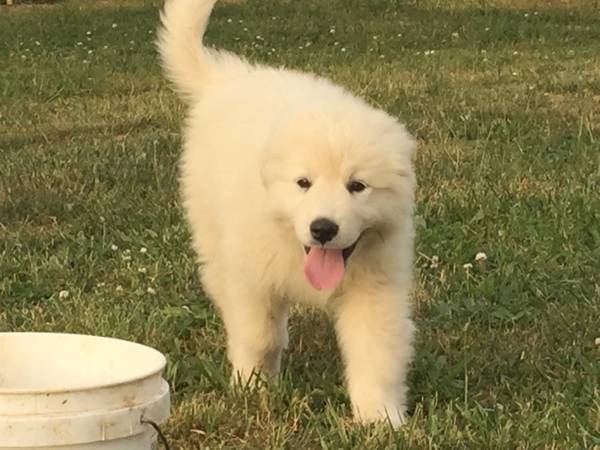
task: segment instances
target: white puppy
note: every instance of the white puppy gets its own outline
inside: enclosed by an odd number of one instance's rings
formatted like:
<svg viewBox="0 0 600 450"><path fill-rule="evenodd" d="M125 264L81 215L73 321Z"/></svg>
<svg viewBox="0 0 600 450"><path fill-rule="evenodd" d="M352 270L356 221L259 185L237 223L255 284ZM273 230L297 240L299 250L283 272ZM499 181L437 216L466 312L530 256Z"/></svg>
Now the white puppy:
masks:
<svg viewBox="0 0 600 450"><path fill-rule="evenodd" d="M279 371L282 348L286 348L289 301L301 301L325 307L332 313L345 365L347 383L355 416L365 422L388 418L395 426L403 422L406 397L405 377L412 352L413 327L409 309L413 238L412 216L415 181L411 158L416 144L404 127L393 118L324 79L308 74L251 64L232 54L203 47L201 41L214 0L169 0L164 8L158 46L168 76L189 105L181 164L182 195L198 257L203 287L221 311L228 337L228 355L237 376L246 381L256 369L270 374Z"/></svg>

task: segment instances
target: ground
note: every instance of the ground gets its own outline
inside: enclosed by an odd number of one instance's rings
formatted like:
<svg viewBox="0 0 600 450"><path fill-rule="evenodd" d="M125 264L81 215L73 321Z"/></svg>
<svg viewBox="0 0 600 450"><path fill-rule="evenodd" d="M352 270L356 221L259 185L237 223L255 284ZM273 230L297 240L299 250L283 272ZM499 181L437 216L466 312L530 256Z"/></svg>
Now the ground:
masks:
<svg viewBox="0 0 600 450"><path fill-rule="evenodd" d="M291 343L280 384L259 392L229 389L222 323L201 290L177 193L177 163L183 107L161 76L153 42L159 7L158 1L72 1L21 2L0 9L0 329L75 332L122 337L157 347L169 357L166 372L173 394L172 419L163 427L174 449L215 448L475 448L600 448L600 345L600 270L600 19L598 1L436 1L258 0L229 2L218 7L208 33L208 42L262 62L310 71L329 77L399 117L419 139L415 314L419 331L410 379L411 417L407 426L396 433L385 425L363 427L352 424L331 322L319 311L296 311L291 320Z"/></svg>

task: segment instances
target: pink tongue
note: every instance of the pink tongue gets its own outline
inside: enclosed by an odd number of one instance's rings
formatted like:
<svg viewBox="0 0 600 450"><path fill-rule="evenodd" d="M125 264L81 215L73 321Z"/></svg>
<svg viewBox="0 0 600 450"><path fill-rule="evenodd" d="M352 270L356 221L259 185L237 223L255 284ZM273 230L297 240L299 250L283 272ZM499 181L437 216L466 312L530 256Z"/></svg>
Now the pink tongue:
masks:
<svg viewBox="0 0 600 450"><path fill-rule="evenodd" d="M343 277L345 269L343 257L341 249L329 249L318 247L311 247L308 253L305 257L304 264L304 273L307 279L314 288L318 290L329 290L335 288L339 283Z"/></svg>

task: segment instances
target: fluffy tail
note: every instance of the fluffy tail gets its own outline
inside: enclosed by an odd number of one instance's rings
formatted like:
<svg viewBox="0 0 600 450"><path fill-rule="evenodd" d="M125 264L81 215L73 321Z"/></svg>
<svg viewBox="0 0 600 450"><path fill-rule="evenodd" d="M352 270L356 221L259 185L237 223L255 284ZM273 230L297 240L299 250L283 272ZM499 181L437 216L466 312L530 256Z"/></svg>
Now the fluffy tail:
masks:
<svg viewBox="0 0 600 450"><path fill-rule="evenodd" d="M198 97L205 85L209 83L214 76L212 72L212 65L213 59L210 52L203 46L202 40L212 8L217 0L167 0L161 15L162 26L159 28L157 45L167 77L174 83L176 89L185 99L192 100Z"/></svg>

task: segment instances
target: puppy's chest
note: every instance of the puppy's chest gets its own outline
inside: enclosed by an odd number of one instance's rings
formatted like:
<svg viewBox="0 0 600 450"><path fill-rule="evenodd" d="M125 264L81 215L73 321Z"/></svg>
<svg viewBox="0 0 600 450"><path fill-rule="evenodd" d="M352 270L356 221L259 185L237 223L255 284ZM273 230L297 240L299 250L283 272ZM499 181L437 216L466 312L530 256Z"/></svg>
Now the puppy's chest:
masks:
<svg viewBox="0 0 600 450"><path fill-rule="evenodd" d="M292 303L298 303L320 308L324 308L331 296L331 292L324 292L318 291L311 286L305 278L302 271L301 266L297 271L297 273L287 274L289 275L285 281L284 279L284 288L286 300Z"/></svg>
<svg viewBox="0 0 600 450"><path fill-rule="evenodd" d="M304 274L303 253L301 246L292 244L283 236L273 233L270 246L267 251L263 251L262 255L268 255L264 265L257 264L261 258L255 258L252 269L262 272L256 277L269 285L263 285L263 288L272 288L280 296L290 303L300 303L316 307L324 307L331 296L331 292L324 292L314 289L307 280Z"/></svg>

